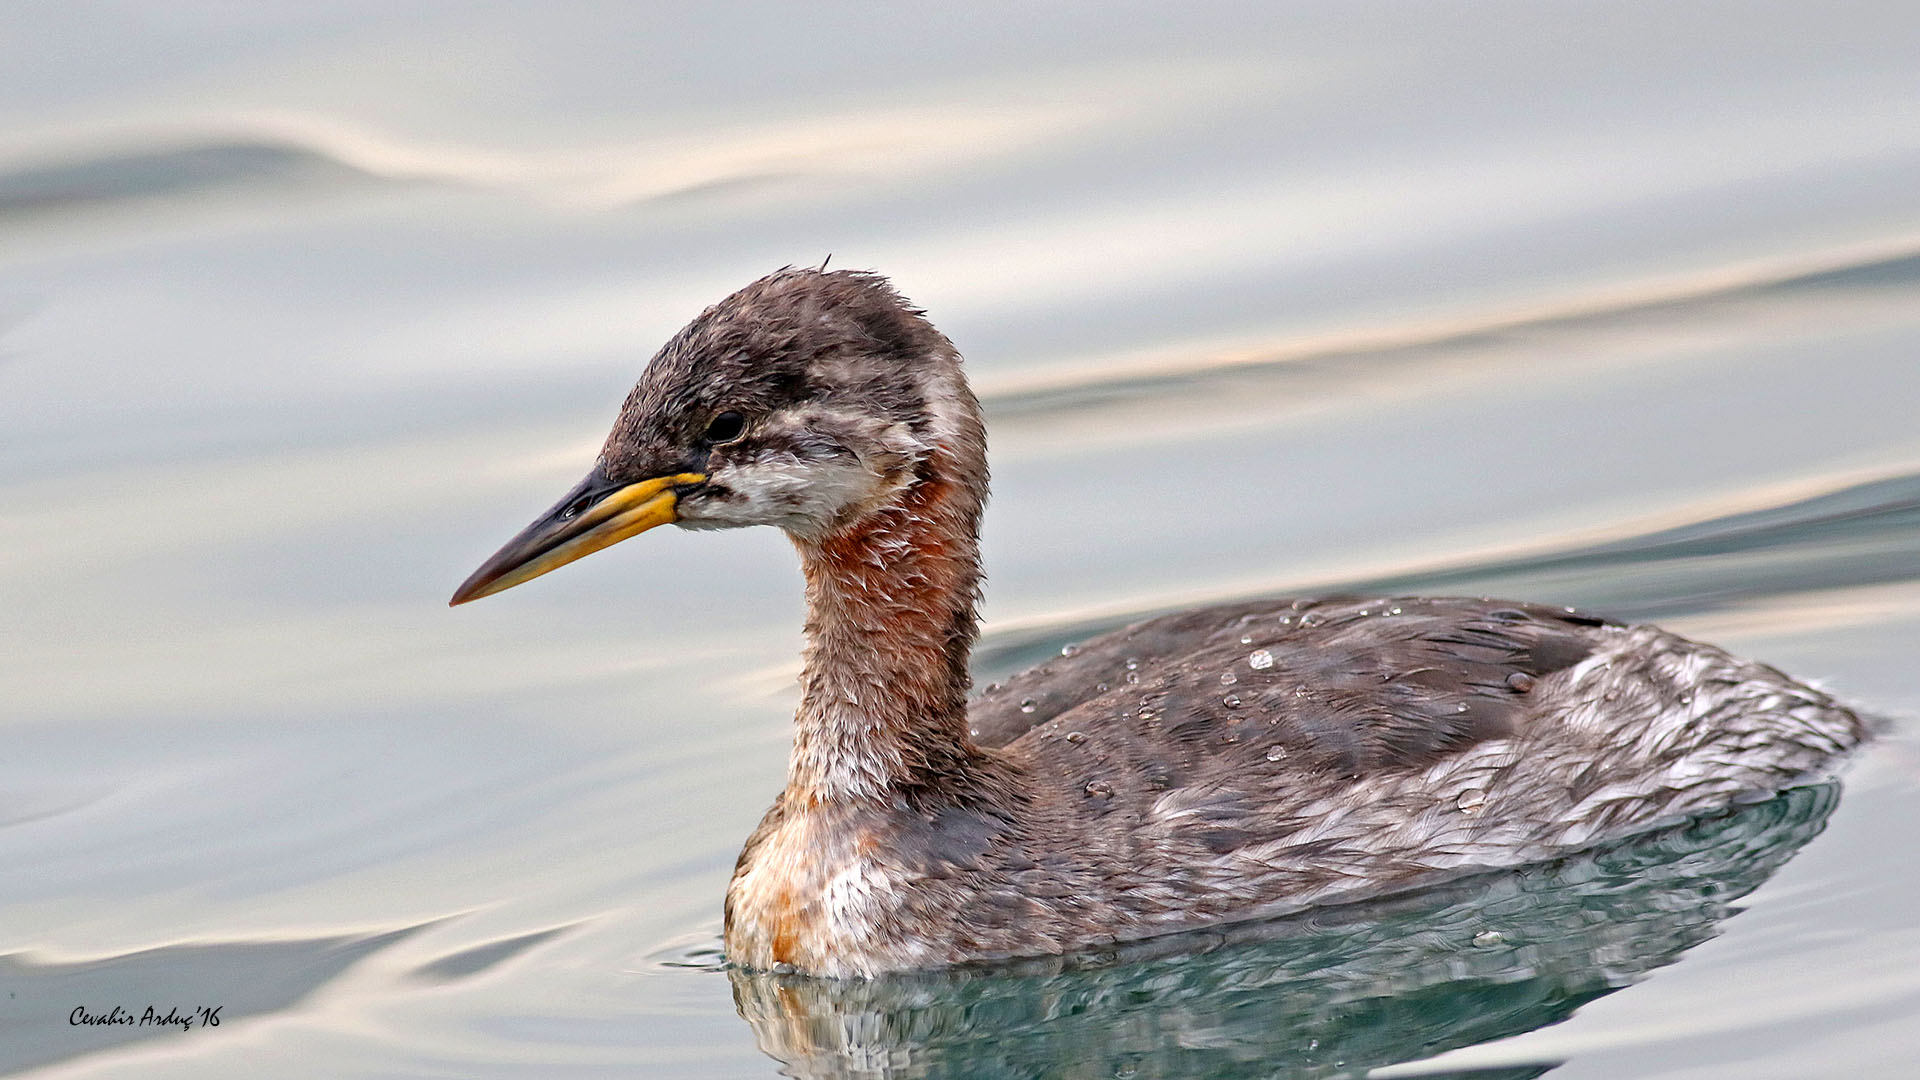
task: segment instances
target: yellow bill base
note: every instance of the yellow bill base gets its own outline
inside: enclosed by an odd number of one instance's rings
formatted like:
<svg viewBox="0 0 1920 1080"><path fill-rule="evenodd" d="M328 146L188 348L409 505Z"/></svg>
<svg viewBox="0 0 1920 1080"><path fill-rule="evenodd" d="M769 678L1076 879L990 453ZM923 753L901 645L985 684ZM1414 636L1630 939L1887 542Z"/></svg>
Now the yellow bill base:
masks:
<svg viewBox="0 0 1920 1080"><path fill-rule="evenodd" d="M576 517L537 524L490 557L455 593L449 604L455 606L506 590L594 552L658 526L677 521L675 487L705 481L704 474L677 474L636 482L610 494Z"/></svg>

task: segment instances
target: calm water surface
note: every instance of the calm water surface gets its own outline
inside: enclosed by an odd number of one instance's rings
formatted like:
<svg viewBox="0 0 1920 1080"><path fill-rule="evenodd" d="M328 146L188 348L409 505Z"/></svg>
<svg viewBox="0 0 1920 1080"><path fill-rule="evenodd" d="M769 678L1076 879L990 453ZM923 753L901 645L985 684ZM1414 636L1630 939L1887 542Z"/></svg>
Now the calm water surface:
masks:
<svg viewBox="0 0 1920 1080"><path fill-rule="evenodd" d="M1920 748L1906 732L1920 705L1920 27L1913 6L1405 5L1366 11L1277 6L894 13L848 6L347 4L14 5L0 49L0 877L0 1073L69 1077L1064 1076L1895 1077L1920 1059ZM1826 684L1895 726L1834 785L1605 851L1396 901L1064 962L842 985L728 974L716 964L718 905L737 847L781 782L799 646L800 583L779 535L657 533L473 608L444 608L454 583L581 473L645 357L698 308L771 268L827 257L891 274L961 346L988 407L995 477L982 679L1003 675L1132 617L1215 599L1337 590L1500 594L1658 620ZM72 1027L71 1010L221 1007L218 1028Z"/></svg>

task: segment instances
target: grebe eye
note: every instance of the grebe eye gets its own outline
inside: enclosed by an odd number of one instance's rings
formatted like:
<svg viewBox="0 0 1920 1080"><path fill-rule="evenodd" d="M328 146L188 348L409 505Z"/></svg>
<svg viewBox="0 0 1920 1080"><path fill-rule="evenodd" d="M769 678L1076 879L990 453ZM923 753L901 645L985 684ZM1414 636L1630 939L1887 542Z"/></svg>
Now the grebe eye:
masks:
<svg viewBox="0 0 1920 1080"><path fill-rule="evenodd" d="M717 445L731 442L741 437L745 428L745 418L741 413L734 411L725 411L715 416L710 423L705 436L709 443Z"/></svg>
<svg viewBox="0 0 1920 1080"><path fill-rule="evenodd" d="M559 515L562 520L576 517L595 502L593 496L589 494L583 494L575 499L563 508Z"/></svg>

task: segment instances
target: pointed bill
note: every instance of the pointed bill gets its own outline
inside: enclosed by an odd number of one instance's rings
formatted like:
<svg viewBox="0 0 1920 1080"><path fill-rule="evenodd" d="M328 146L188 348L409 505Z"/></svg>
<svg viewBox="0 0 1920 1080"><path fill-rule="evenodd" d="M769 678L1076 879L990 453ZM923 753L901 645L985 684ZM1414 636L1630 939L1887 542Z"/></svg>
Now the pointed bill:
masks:
<svg viewBox="0 0 1920 1080"><path fill-rule="evenodd" d="M660 477L623 485L602 479L596 471L481 565L454 593L449 606L462 604L518 585L591 553L655 527L677 521L676 488L705 481L705 475L686 473Z"/></svg>

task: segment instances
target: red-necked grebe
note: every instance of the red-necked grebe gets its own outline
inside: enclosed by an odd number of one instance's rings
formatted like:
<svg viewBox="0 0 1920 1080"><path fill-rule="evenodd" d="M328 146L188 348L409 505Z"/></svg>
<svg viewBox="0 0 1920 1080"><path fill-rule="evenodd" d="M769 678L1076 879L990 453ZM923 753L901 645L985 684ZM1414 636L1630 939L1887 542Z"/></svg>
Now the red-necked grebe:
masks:
<svg viewBox="0 0 1920 1080"><path fill-rule="evenodd" d="M1405 598L1263 601L1191 611L1116 630L968 702L981 575L976 537L988 480L983 421L953 345L876 274L786 269L753 283L701 314L658 353L631 392L588 478L478 569L452 599L457 604L499 591L662 523L698 528L779 525L798 548L806 581L808 643L787 786L744 847L726 897L725 946L731 962L837 977L1074 950L1404 889L1481 869L1521 864L1773 793L1817 772L1864 737L1862 721L1824 693L1702 643L1565 609L1485 600Z"/></svg>

